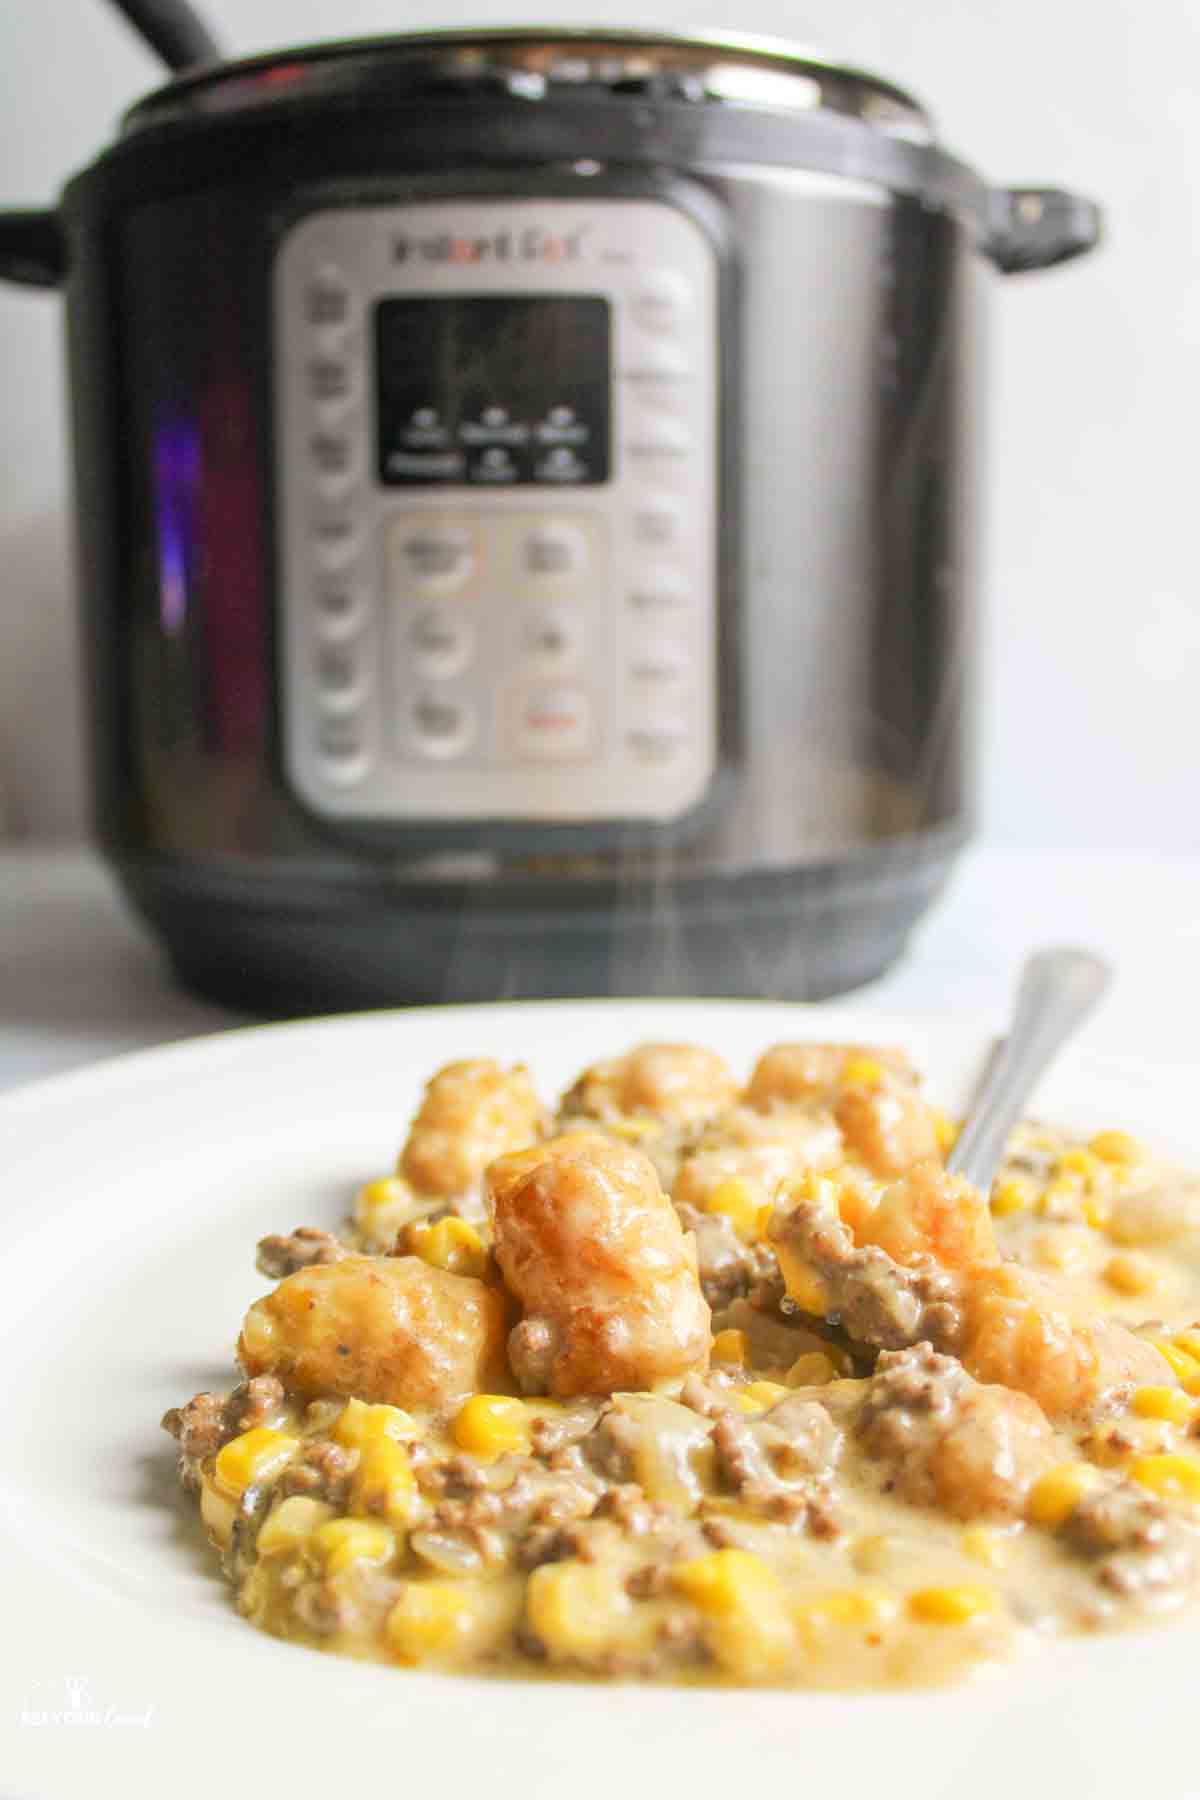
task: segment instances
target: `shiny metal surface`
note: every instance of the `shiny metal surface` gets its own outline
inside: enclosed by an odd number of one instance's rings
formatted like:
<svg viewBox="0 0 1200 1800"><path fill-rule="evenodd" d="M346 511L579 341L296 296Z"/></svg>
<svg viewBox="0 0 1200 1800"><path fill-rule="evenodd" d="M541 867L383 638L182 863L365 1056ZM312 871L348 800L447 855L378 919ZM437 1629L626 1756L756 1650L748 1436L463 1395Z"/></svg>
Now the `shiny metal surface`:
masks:
<svg viewBox="0 0 1200 1800"><path fill-rule="evenodd" d="M630 27L523 27L434 31L286 49L186 74L141 99L125 116L126 131L190 112L214 112L301 98L375 75L433 91L447 83L499 87L530 101L552 92L602 88L690 100L771 106L800 111L825 110L861 121L882 133L922 143L933 142L933 123L917 99L888 80L780 39L724 33L673 34Z"/></svg>
<svg viewBox="0 0 1200 1800"><path fill-rule="evenodd" d="M1112 979L1111 965L1093 952L1071 948L1052 948L1031 955L1022 972L1011 1027L991 1061L946 1164L951 1172L962 1176L986 1193L990 1188L1002 1158L1007 1139L1046 1068L1102 998Z"/></svg>

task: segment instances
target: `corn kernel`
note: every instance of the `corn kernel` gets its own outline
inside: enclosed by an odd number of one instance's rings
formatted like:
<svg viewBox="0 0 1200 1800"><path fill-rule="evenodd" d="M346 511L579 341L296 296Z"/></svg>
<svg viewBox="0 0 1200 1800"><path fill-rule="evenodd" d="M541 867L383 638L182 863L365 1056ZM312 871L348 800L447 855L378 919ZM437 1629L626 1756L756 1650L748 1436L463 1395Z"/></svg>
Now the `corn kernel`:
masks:
<svg viewBox="0 0 1200 1800"><path fill-rule="evenodd" d="M1200 1333L1192 1331L1186 1331L1176 1334L1174 1341L1176 1346L1200 1363Z"/></svg>
<svg viewBox="0 0 1200 1800"><path fill-rule="evenodd" d="M272 1362L278 1337L278 1324L262 1302L257 1302L249 1308L242 1324L241 1345L247 1355L266 1365Z"/></svg>
<svg viewBox="0 0 1200 1800"><path fill-rule="evenodd" d="M237 1509L235 1502L217 1488L209 1476L201 1476L200 1512L202 1520L215 1544L222 1549L227 1549L231 1544Z"/></svg>
<svg viewBox="0 0 1200 1800"><path fill-rule="evenodd" d="M1106 1232L1112 1217L1112 1207L1109 1201L1093 1193L1086 1196L1083 1202L1083 1213L1086 1223L1095 1231Z"/></svg>
<svg viewBox="0 0 1200 1800"><path fill-rule="evenodd" d="M841 1079L843 1084L871 1088L877 1088L883 1080L883 1069L877 1060L864 1055L855 1055L847 1058L842 1070Z"/></svg>
<svg viewBox="0 0 1200 1800"><path fill-rule="evenodd" d="M824 1386L835 1377L837 1370L834 1363L828 1355L822 1352L807 1352L798 1357L787 1372L788 1386Z"/></svg>
<svg viewBox="0 0 1200 1800"><path fill-rule="evenodd" d="M416 1482L408 1455L403 1446L386 1435L370 1439L363 1445L351 1485L351 1510L356 1513L381 1515L392 1526L405 1526L412 1523L419 1509L420 1501Z"/></svg>
<svg viewBox="0 0 1200 1800"><path fill-rule="evenodd" d="M453 1435L460 1448L490 1461L506 1453L528 1454L530 1448L530 1412L522 1400L500 1395L476 1394L466 1401L453 1421Z"/></svg>
<svg viewBox="0 0 1200 1800"><path fill-rule="evenodd" d="M1123 1131L1109 1130L1094 1135L1089 1142L1089 1148L1101 1161L1112 1164L1125 1165L1139 1160L1142 1153L1138 1142Z"/></svg>
<svg viewBox="0 0 1200 1800"><path fill-rule="evenodd" d="M488 1252L479 1234L467 1220L448 1214L435 1222L419 1221L408 1227L407 1245L411 1253L421 1258L431 1265L461 1275L482 1278L488 1267Z"/></svg>
<svg viewBox="0 0 1200 1800"><path fill-rule="evenodd" d="M893 1540L883 1533L861 1534L850 1546L850 1557L856 1570L861 1573L876 1574L885 1570L894 1563L895 1551Z"/></svg>
<svg viewBox="0 0 1200 1800"><path fill-rule="evenodd" d="M1152 1340L1155 1346L1182 1383L1186 1383L1188 1379L1200 1375L1200 1363L1175 1343L1167 1340Z"/></svg>
<svg viewBox="0 0 1200 1800"><path fill-rule="evenodd" d="M260 1425L227 1442L218 1453L214 1464L214 1475L217 1486L232 1498L239 1498L250 1487L268 1479L282 1469L299 1447L299 1438Z"/></svg>
<svg viewBox="0 0 1200 1800"><path fill-rule="evenodd" d="M765 1412L792 1391L785 1385L765 1380L759 1380L749 1383L732 1396L741 1409L749 1413Z"/></svg>
<svg viewBox="0 0 1200 1800"><path fill-rule="evenodd" d="M821 1317L830 1309L830 1298L828 1290L821 1278L784 1243L779 1242L775 1245L788 1296L801 1311Z"/></svg>
<svg viewBox="0 0 1200 1800"><path fill-rule="evenodd" d="M1029 1495L1027 1513L1031 1522L1054 1529L1068 1518L1080 1500L1100 1482L1101 1478L1097 1470L1087 1463L1067 1462L1050 1469L1034 1483Z"/></svg>
<svg viewBox="0 0 1200 1800"><path fill-rule="evenodd" d="M1005 1217L1027 1209L1032 1202L1032 1192L1028 1183L1013 1178L998 1183L991 1194L990 1209L994 1216Z"/></svg>
<svg viewBox="0 0 1200 1800"><path fill-rule="evenodd" d="M286 1497L270 1514L258 1534L257 1549L259 1555L265 1557L287 1554L299 1548L318 1527L334 1516L334 1507L303 1494Z"/></svg>
<svg viewBox="0 0 1200 1800"><path fill-rule="evenodd" d="M960 1547L965 1555L989 1567L1002 1568L1007 1564L1007 1553L1004 1541L998 1534L984 1527L975 1526L964 1530L960 1539Z"/></svg>
<svg viewBox="0 0 1200 1800"><path fill-rule="evenodd" d="M798 1623L818 1628L845 1627L876 1628L894 1617L898 1610L898 1598L886 1589L859 1587L832 1590L802 1599L793 1610Z"/></svg>
<svg viewBox="0 0 1200 1800"><path fill-rule="evenodd" d="M1035 1210L1039 1216L1058 1221L1070 1221L1083 1217L1083 1202L1080 1185L1074 1176L1064 1175L1055 1177L1044 1187L1035 1204Z"/></svg>
<svg viewBox="0 0 1200 1800"><path fill-rule="evenodd" d="M411 1200L411 1192L406 1182L395 1175L368 1181L359 1189L354 1202L354 1216L359 1223L367 1224L379 1213Z"/></svg>
<svg viewBox="0 0 1200 1800"><path fill-rule="evenodd" d="M568 1658L593 1654L608 1647L632 1613L632 1603L617 1572L606 1565L569 1560L540 1566L531 1573L526 1589L526 1612L530 1627L552 1657Z"/></svg>
<svg viewBox="0 0 1200 1800"><path fill-rule="evenodd" d="M774 1591L774 1579L766 1562L754 1553L736 1548L724 1548L673 1566L669 1573L672 1585L706 1614L716 1615L754 1604L761 1595Z"/></svg>
<svg viewBox="0 0 1200 1800"><path fill-rule="evenodd" d="M1188 1397L1176 1388L1161 1386L1144 1386L1136 1390L1132 1396L1131 1408L1139 1416L1179 1424L1190 1420L1195 1409Z"/></svg>
<svg viewBox="0 0 1200 1800"><path fill-rule="evenodd" d="M1139 1457L1131 1464L1130 1475L1143 1486L1164 1497L1200 1501L1200 1459L1173 1453L1162 1453Z"/></svg>
<svg viewBox="0 0 1200 1800"><path fill-rule="evenodd" d="M930 1111L937 1147L942 1156L946 1156L956 1143L960 1128L941 1108L931 1107Z"/></svg>
<svg viewBox="0 0 1200 1800"><path fill-rule="evenodd" d="M748 1340L744 1331L733 1327L714 1334L712 1349L712 1359L717 1362L739 1366L745 1366L749 1352Z"/></svg>
<svg viewBox="0 0 1200 1800"><path fill-rule="evenodd" d="M1072 1146L1062 1151L1057 1160L1057 1171L1088 1177L1095 1175L1098 1171L1100 1159L1088 1149L1076 1146Z"/></svg>
<svg viewBox="0 0 1200 1800"><path fill-rule="evenodd" d="M385 1403L369 1404L353 1397L344 1407L335 1424L333 1435L339 1443L348 1448L361 1448L367 1443L384 1436L401 1442L418 1436L418 1428L411 1416L399 1408Z"/></svg>
<svg viewBox="0 0 1200 1800"><path fill-rule="evenodd" d="M704 1210L710 1214L718 1214L727 1217L739 1237L748 1242L756 1241L762 1234L764 1223L762 1203L755 1196L750 1184L740 1178L734 1177L720 1182L705 1199Z"/></svg>
<svg viewBox="0 0 1200 1800"><path fill-rule="evenodd" d="M1105 1282L1118 1293L1132 1296L1151 1292L1158 1284L1158 1273L1147 1258L1131 1252L1119 1252L1110 1257L1104 1266L1103 1275Z"/></svg>
<svg viewBox="0 0 1200 1800"><path fill-rule="evenodd" d="M930 1587L915 1591L908 1598L908 1608L913 1617L921 1622L942 1625L958 1625L995 1611L998 1604L996 1594L991 1588L969 1584L950 1586Z"/></svg>
<svg viewBox="0 0 1200 1800"><path fill-rule="evenodd" d="M350 1518L334 1518L319 1525L306 1542L309 1553L322 1564L327 1574L334 1575L357 1562L382 1563L389 1561L396 1551L396 1540L391 1530L377 1522Z"/></svg>
<svg viewBox="0 0 1200 1800"><path fill-rule="evenodd" d="M386 1618L385 1633L392 1651L402 1662L417 1663L429 1656L445 1652L466 1635L474 1615L474 1591L470 1583L446 1580L406 1581Z"/></svg>

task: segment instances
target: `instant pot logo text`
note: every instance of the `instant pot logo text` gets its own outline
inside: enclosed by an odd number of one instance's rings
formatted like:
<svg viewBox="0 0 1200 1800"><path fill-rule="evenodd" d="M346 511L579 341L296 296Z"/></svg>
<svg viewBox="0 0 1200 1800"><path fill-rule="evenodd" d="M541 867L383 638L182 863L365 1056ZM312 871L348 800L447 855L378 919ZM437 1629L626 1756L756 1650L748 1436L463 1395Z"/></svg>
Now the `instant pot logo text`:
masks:
<svg viewBox="0 0 1200 1800"><path fill-rule="evenodd" d="M581 258L587 227L582 226L565 233L554 233L535 224L515 230L505 229L483 235L437 232L421 235L400 234L393 238L393 259L401 263L416 261L432 264L470 265L488 263L534 263L547 264L570 263Z"/></svg>

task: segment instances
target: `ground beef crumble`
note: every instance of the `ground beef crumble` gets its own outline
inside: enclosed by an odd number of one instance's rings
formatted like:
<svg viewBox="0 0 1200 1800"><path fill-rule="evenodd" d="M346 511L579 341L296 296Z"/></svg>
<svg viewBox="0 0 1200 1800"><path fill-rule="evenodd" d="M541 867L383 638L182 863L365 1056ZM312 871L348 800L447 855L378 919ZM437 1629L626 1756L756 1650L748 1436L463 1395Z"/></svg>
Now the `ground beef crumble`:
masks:
<svg viewBox="0 0 1200 1800"><path fill-rule="evenodd" d="M258 1242L256 1256L256 1265L260 1273L272 1279L281 1279L309 1266L340 1261L353 1253L335 1235L319 1229L301 1226L286 1234L267 1235Z"/></svg>

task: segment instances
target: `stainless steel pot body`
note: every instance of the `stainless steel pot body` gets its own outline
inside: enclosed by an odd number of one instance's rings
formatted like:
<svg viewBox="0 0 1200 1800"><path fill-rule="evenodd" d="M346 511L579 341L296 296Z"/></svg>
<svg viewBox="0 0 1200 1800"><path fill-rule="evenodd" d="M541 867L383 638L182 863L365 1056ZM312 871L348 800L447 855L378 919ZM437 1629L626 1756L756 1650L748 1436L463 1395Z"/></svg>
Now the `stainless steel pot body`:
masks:
<svg viewBox="0 0 1200 1800"><path fill-rule="evenodd" d="M894 956L969 828L982 336L992 261L1015 266L1077 251L1095 228L1060 196L1014 211L934 148L883 138L863 122L612 91L526 103L512 91L358 100L347 115L324 93L294 109L166 107L71 185L65 208L82 600L89 652L97 822L104 847L190 981L269 1009L513 992L656 991L823 993L865 978ZM402 218L462 204L661 205L702 219L719 266L712 780L680 819L347 817L316 807L289 770L280 565L280 406L273 273L290 221L334 209L395 209Z"/></svg>

